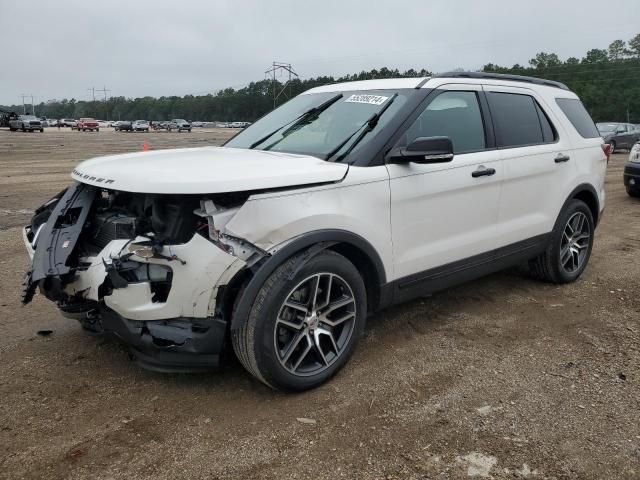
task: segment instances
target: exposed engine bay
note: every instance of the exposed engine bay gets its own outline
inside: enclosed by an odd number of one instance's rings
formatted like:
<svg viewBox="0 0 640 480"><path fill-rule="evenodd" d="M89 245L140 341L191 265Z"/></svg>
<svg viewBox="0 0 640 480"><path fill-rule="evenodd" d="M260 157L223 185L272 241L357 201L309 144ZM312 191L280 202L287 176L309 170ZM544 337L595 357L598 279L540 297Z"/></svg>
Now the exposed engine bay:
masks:
<svg viewBox="0 0 640 480"><path fill-rule="evenodd" d="M268 254L245 240L230 235L224 228L247 200L249 193L216 194L211 196L140 194L103 189L77 182L39 208L23 232L33 260L32 267L26 276L23 288L23 303L30 302L37 287L48 298L55 301L64 315L81 321L84 327L95 331L112 330L129 344L140 347L143 340L169 353L173 350L191 350L199 337L212 335L211 328L224 338L224 322L215 317L215 293L239 271L254 264Z"/></svg>

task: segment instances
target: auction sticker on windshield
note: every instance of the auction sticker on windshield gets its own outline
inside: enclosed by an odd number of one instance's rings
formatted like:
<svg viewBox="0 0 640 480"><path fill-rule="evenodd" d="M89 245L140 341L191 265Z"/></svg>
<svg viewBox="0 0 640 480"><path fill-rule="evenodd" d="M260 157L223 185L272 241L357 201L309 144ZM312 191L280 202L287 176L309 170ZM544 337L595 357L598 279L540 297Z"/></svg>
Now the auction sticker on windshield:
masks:
<svg viewBox="0 0 640 480"><path fill-rule="evenodd" d="M376 105L380 105L384 103L389 97L385 96L374 95L360 94L353 94L344 101L347 103L362 103Z"/></svg>

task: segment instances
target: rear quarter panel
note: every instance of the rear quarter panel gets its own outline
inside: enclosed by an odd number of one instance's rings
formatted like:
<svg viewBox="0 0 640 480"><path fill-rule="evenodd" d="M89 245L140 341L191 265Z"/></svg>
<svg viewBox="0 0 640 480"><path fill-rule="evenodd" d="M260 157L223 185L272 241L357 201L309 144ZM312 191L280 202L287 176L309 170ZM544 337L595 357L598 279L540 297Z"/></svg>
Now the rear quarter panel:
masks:
<svg viewBox="0 0 640 480"><path fill-rule="evenodd" d="M607 167L607 159L602 148L604 142L601 137L591 138L585 138L581 136L560 108L556 102L556 98L578 98L574 93L562 90L552 89L544 89L547 103L561 120L572 147L572 161L575 161L576 177L567 195L576 187L582 184L592 185L598 194L599 208L601 212L605 207L605 179Z"/></svg>

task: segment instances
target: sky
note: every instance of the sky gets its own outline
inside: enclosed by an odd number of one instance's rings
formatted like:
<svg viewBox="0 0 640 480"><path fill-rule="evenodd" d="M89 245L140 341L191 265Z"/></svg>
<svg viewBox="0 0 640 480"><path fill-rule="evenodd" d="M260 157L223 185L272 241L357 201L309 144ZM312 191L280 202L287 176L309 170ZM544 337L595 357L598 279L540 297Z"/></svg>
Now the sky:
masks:
<svg viewBox="0 0 640 480"><path fill-rule="evenodd" d="M571 56L582 57L590 48L606 48L614 39L628 40L640 32L640 0L480 0L267 0L187 0L111 0L107 1L43 0L0 0L0 29L3 46L0 50L0 105L21 104L21 94L33 95L36 103L50 99L91 100L92 88L109 90L106 95L131 97L214 93L225 87L238 88L263 77L273 61L289 62L302 79L325 74L337 76L385 66L405 70L411 68L441 72L457 68L476 69L489 62L502 65L525 64L539 51L555 52L563 59ZM96 98L104 98L103 91L96 91Z"/></svg>

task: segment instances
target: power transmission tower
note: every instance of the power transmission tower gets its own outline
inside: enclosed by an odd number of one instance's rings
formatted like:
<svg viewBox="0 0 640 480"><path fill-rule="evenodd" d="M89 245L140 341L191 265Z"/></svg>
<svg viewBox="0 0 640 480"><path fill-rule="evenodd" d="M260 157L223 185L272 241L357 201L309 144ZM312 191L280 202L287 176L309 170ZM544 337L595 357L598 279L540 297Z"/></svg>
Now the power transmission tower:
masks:
<svg viewBox="0 0 640 480"><path fill-rule="evenodd" d="M25 99L25 98L29 97L29 95L23 94L21 94L22 101L23 107L23 114L26 114Z"/></svg>
<svg viewBox="0 0 640 480"><path fill-rule="evenodd" d="M107 101L107 92L109 92L112 90L106 89L106 86L103 86L103 89L100 89L96 90L96 91L105 93L104 94L104 98L105 108L106 119L107 121L109 120L109 116L108 107L106 103Z"/></svg>
<svg viewBox="0 0 640 480"><path fill-rule="evenodd" d="M298 74L293 69L292 65L288 63L276 62L274 61L271 68L265 71L265 79L271 77L272 81L273 95L273 105L275 110L278 97L286 90L287 86L289 86L289 97L291 92L291 82L294 76L299 79ZM277 92L276 73L288 75L288 80L283 84L281 89Z"/></svg>
<svg viewBox="0 0 640 480"><path fill-rule="evenodd" d="M92 93L93 100L95 103L95 91L96 91L95 87L91 87L91 88L86 89L93 92Z"/></svg>
<svg viewBox="0 0 640 480"><path fill-rule="evenodd" d="M34 99L33 95L31 93L30 98L31 96L32 108L32 115L36 115Z"/></svg>
<svg viewBox="0 0 640 480"><path fill-rule="evenodd" d="M103 89L96 89L97 92L103 92L104 94L104 100L106 103L107 99L107 92L109 92L112 90L106 89L106 86L103 86Z"/></svg>

